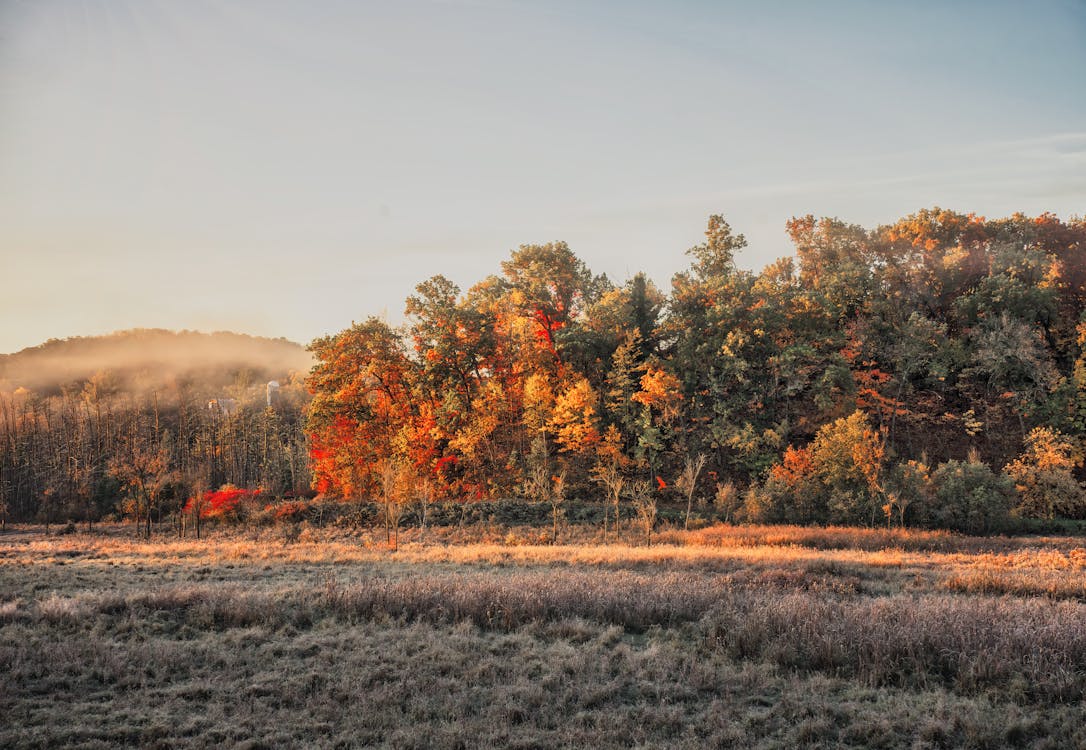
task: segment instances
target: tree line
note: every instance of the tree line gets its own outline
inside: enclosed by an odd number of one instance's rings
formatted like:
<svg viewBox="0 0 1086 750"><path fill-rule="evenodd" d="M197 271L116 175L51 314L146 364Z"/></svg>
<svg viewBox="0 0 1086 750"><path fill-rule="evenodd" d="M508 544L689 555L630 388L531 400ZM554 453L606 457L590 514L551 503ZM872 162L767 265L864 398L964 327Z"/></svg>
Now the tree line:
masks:
<svg viewBox="0 0 1086 750"><path fill-rule="evenodd" d="M269 405L264 380L254 381L261 372L235 371L232 384L221 385L221 377L160 378L140 385L105 369L85 379L78 379L36 392L23 387L0 394L0 521L81 522L89 525L98 520L129 518L150 535L152 522L182 523L191 500L226 484L258 489L271 498L307 493L310 483L304 413L309 398L300 377L277 388Z"/></svg>
<svg viewBox="0 0 1086 750"><path fill-rule="evenodd" d="M674 276L667 294L640 273L620 285L590 271L564 242L521 246L491 275L464 292L442 275L423 281L406 301L406 324L396 328L374 317L314 342L307 427L315 490L331 497L378 499L390 513L417 500L522 497L553 503L556 521L564 497L592 498L650 514L658 498L687 506L711 499L723 517L735 520L935 526L973 531L998 530L1014 517L1084 517L1081 443L1086 434L1086 223L1046 214L993 219L932 208L873 229L808 215L787 223L797 253L753 273L735 263L746 242L720 215L710 217L704 242L689 250L690 266Z"/></svg>
<svg viewBox="0 0 1086 750"><path fill-rule="evenodd" d="M564 242L520 246L497 272L464 291L440 275L421 282L406 302L406 322L396 328L374 317L309 345L316 361L307 378L284 380L269 407L263 385L270 373L235 367L214 374L129 377L107 370L33 389L0 387L0 520L81 521L127 517L143 525L236 513L236 505L293 501L269 516L298 518L303 494L378 502L392 539L408 505L425 525L428 506L519 497L546 504L555 535L568 499L599 503L605 527L635 517L651 533L660 500L689 517L695 504L711 503L717 518L738 521L924 526L984 532L1004 528L1016 518L1083 518L1083 448L1086 424L1086 222L1046 214L993 219L932 208L873 229L806 215L787 224L797 252L754 273L735 263L747 242L720 216L710 216L704 238L665 293L641 272L620 285L590 271ZM38 356L53 355L64 342L50 342Z"/></svg>

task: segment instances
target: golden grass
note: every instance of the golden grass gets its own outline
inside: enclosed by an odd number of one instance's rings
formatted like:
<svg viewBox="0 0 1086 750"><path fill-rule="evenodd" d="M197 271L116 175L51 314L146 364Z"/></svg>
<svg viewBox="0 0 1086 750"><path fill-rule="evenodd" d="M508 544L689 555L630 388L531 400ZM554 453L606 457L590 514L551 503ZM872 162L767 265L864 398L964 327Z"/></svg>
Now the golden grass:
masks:
<svg viewBox="0 0 1086 750"><path fill-rule="evenodd" d="M777 527L715 527L687 533L666 531L651 548L566 530L566 545L535 545L531 528L404 535L393 553L378 534L306 529L292 542L275 530L216 536L206 540L135 540L116 527L91 535L46 536L36 529L19 528L0 536L0 675L1 746L347 746L367 744L402 747L541 746L840 746L929 747L1086 746L1081 710L1086 692L1086 544L1082 538L969 538L951 534Z"/></svg>
<svg viewBox="0 0 1086 750"><path fill-rule="evenodd" d="M308 529L298 541L286 542L275 532L218 535L201 541L164 537L149 541L131 538L116 528L109 534L47 536L35 530L21 530L0 538L0 576L14 567L33 565L37 578L53 573L58 585L86 586L102 574L113 586L132 579L140 586L159 575L165 583L196 579L233 580L257 573L259 578L281 578L329 567L367 570L377 567L386 575L409 575L419 567L585 567L624 570L689 570L721 574L742 571L829 572L838 577L854 577L881 594L902 591L964 591L1086 599L1086 538L974 538L940 532L911 532L830 528L721 526L693 532L669 532L651 547L612 541L528 545L514 532L459 544L431 534L429 541L401 541L398 551L390 551L380 534ZM925 552L923 546L940 547Z"/></svg>

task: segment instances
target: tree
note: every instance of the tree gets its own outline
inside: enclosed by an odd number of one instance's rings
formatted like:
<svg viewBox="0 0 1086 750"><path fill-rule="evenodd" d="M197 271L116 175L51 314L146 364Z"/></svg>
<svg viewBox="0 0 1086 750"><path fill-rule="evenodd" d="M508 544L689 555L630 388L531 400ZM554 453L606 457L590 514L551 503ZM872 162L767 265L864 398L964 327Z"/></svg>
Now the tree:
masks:
<svg viewBox="0 0 1086 750"><path fill-rule="evenodd" d="M932 511L933 492L930 468L925 457L918 460L910 460L897 464L890 469L886 484L886 503L883 507L889 528L896 512L899 524L903 529L906 525L906 512L913 507L913 515L929 521Z"/></svg>
<svg viewBox="0 0 1086 750"><path fill-rule="evenodd" d="M706 241L689 249L686 254L694 258L692 269L698 279L704 280L731 274L735 269L734 257L736 252L748 246L743 234L734 234L731 227L721 214L710 215L705 233Z"/></svg>
<svg viewBox="0 0 1086 750"><path fill-rule="evenodd" d="M636 331L628 331L621 344L617 346L612 356L606 379L606 409L621 431L627 448L632 442L637 432L638 420L641 414L640 406L632 398L639 389L640 379L644 372L645 366L641 358L642 339Z"/></svg>
<svg viewBox="0 0 1086 750"><path fill-rule="evenodd" d="M836 420L820 429L810 448L811 464L830 494L828 500L831 518L839 522L865 522L872 526L881 503L879 501L882 493L880 477L885 457L885 445L880 432L871 429L866 414L857 410L849 417Z"/></svg>
<svg viewBox="0 0 1086 750"><path fill-rule="evenodd" d="M431 399L448 394L455 395L457 411L466 416L470 414L475 396L483 379L480 368L489 351L488 316L469 305L459 303L459 288L443 276L436 276L416 286L416 294L408 297L405 312L412 322L409 330L420 369L421 382Z"/></svg>
<svg viewBox="0 0 1086 750"><path fill-rule="evenodd" d="M742 500L736 484L730 480L722 482L716 482L713 501L716 511L723 515L723 519L725 523L731 522L737 511L741 508Z"/></svg>
<svg viewBox="0 0 1086 750"><path fill-rule="evenodd" d="M662 293L644 273L639 272L633 276L627 285L630 314L631 331L636 334L641 357L645 358L654 352L657 346L656 333L658 320L666 300Z"/></svg>
<svg viewBox="0 0 1086 750"><path fill-rule="evenodd" d="M434 480L429 477L421 476L416 481L413 489L419 505L419 510L420 524L422 535L425 537L427 530L427 525L428 513L430 506L434 503L435 485Z"/></svg>
<svg viewBox="0 0 1086 750"><path fill-rule="evenodd" d="M1013 510L1017 515L1052 520L1058 515L1075 518L1082 517L1086 508L1086 489L1074 478L1073 471L1083 465L1083 452L1077 444L1058 431L1045 427L1036 427L1026 436L1024 449L1020 456L1005 467L1005 472L1014 480L1019 499Z"/></svg>
<svg viewBox="0 0 1086 750"><path fill-rule="evenodd" d="M386 534L386 540L392 551L398 550L398 532L403 512L410 498L410 492L415 480L408 465L398 458L390 458L383 463L379 470L380 494L384 515Z"/></svg>
<svg viewBox="0 0 1086 750"><path fill-rule="evenodd" d="M618 531L620 518L619 511L620 501L626 482L623 470L628 461L622 451L622 439L615 425L610 425L597 447L597 460L592 472L593 479L604 488L607 500L614 513L614 529ZM608 508L605 504L604 513L604 534L608 529Z"/></svg>
<svg viewBox="0 0 1086 750"><path fill-rule="evenodd" d="M752 485L744 500L744 512L749 521L764 523L819 523L828 521L830 516L828 509L828 489L817 472L809 449L790 446L784 451L781 461L770 469L763 485Z"/></svg>
<svg viewBox="0 0 1086 750"><path fill-rule="evenodd" d="M549 494L549 499L551 507L552 523L552 544L557 544L558 536L558 523L560 518L563 514L563 505L565 501L568 488L566 480L566 472L563 468L557 475L551 477L552 484Z"/></svg>
<svg viewBox="0 0 1086 750"><path fill-rule="evenodd" d="M553 411L548 424L548 431L554 433L556 441L562 451L574 454L586 454L597 444L600 438L598 427L598 395L585 377L578 377L555 399Z"/></svg>
<svg viewBox="0 0 1086 750"><path fill-rule="evenodd" d="M706 458L704 454L698 454L694 456L686 455L682 471L676 483L677 489L686 495L687 505L684 527L685 530L689 530L690 519L694 494L696 490L698 478L705 466Z"/></svg>
<svg viewBox="0 0 1086 750"><path fill-rule="evenodd" d="M152 509L156 507L159 495L168 477L168 467L166 453L160 449L152 450L134 440L129 440L123 453L115 458L111 464L110 471L128 490L133 506L134 518L138 530L141 520L145 521L145 531L147 538L151 536Z"/></svg>
<svg viewBox="0 0 1086 750"><path fill-rule="evenodd" d="M781 462L771 468L764 485L749 495L746 510L751 519L766 522L788 521L801 523L822 522L874 524L880 508L887 513L884 504L885 439L881 431L872 429L864 412L857 411L848 417L840 418L820 428L811 444L803 448L788 447L783 455Z"/></svg>
<svg viewBox="0 0 1086 750"><path fill-rule="evenodd" d="M652 539L652 533L655 527L657 511L657 502L651 491L651 484L645 480L636 480L630 489L637 521L645 535L646 544L651 547Z"/></svg>
<svg viewBox="0 0 1086 750"><path fill-rule="evenodd" d="M396 437L417 410L412 386L417 375L416 365L407 358L402 339L385 322L372 318L336 335L316 340L310 347L317 360L307 381L313 399L308 412L307 430L311 438L314 481L317 490L338 496L359 498L372 493L381 484L380 469L391 458Z"/></svg>
<svg viewBox="0 0 1086 750"><path fill-rule="evenodd" d="M975 345L972 363L966 374L975 379L990 393L1001 394L1007 392L1012 393L1026 404L1041 399L1055 383L1056 373L1039 331L1022 321L1003 313L998 317L985 320L981 325L974 340Z"/></svg>
<svg viewBox="0 0 1086 750"><path fill-rule="evenodd" d="M846 224L837 219L825 218L818 220L809 215L788 221L787 229L796 248L800 264L800 279L833 318L841 322L862 314L866 308L874 283L872 271L873 255L870 236L862 227Z"/></svg>
<svg viewBox="0 0 1086 750"><path fill-rule="evenodd" d="M642 405L642 414L638 424L639 433L637 447L638 455L647 465L651 475L656 475L656 457L666 449L671 426L679 415L682 396L678 379L671 373L659 367L649 366L640 379L640 389L630 399Z"/></svg>
<svg viewBox="0 0 1086 750"><path fill-rule="evenodd" d="M206 514L208 497L210 493L206 477L198 470L192 470L186 478L186 483L191 494L179 512L183 520L185 516L191 518L197 541L201 538L201 523ZM184 537L185 529L184 520L182 521L180 534Z"/></svg>
<svg viewBox="0 0 1086 750"><path fill-rule="evenodd" d="M512 253L510 260L502 262L502 269L513 289L513 300L523 315L535 321L538 341L560 363L562 359L558 332L575 319L585 304L591 301L594 295L593 277L585 265L563 241L542 245L524 245Z"/></svg>

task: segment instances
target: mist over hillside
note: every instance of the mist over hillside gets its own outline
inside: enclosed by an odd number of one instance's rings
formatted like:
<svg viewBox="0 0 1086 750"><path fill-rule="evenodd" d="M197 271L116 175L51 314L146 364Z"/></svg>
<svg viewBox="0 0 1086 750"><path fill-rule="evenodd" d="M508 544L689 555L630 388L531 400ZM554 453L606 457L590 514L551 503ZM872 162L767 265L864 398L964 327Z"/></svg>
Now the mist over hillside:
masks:
<svg viewBox="0 0 1086 750"><path fill-rule="evenodd" d="M52 339L38 346L0 356L0 391L12 391L21 388L43 393L55 392L105 373L122 388L153 388L167 383L193 381L209 386L227 386L240 378L257 382L269 379L289 379L291 375L304 376L312 364L312 355L299 344L283 339L272 339L229 332L208 333L159 329L134 329L101 336Z"/></svg>

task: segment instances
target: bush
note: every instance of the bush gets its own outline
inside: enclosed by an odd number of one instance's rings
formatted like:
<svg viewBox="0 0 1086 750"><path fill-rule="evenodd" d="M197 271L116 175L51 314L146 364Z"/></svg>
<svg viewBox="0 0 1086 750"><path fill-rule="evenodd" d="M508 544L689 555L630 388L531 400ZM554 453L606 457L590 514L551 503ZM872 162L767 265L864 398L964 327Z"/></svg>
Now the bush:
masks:
<svg viewBox="0 0 1086 750"><path fill-rule="evenodd" d="M784 523L808 524L823 522L826 514L821 486L813 481L792 483L781 477L771 474L764 484L751 486L745 494L742 517L746 522L771 524Z"/></svg>
<svg viewBox="0 0 1086 750"><path fill-rule="evenodd" d="M928 515L929 522L936 526L974 534L1001 531L1008 527L1009 513L1015 498L1013 482L1005 475L997 475L985 464L972 457L966 461L951 460L940 464L932 475L932 482L934 489L934 503Z"/></svg>

